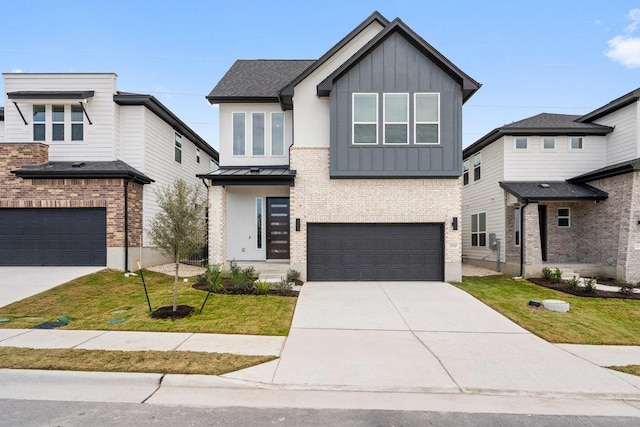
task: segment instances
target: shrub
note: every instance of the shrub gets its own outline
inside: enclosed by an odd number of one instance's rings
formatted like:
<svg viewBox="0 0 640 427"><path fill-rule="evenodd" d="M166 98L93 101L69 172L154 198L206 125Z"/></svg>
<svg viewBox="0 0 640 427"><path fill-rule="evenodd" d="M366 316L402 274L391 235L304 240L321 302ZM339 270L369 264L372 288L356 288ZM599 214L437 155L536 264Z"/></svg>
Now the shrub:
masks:
<svg viewBox="0 0 640 427"><path fill-rule="evenodd" d="M572 279L568 280L567 283L568 284L570 288L575 289L577 288L579 283L579 279L575 276L573 276Z"/></svg>
<svg viewBox="0 0 640 427"><path fill-rule="evenodd" d="M287 274L286 280L289 282L294 283L300 278L300 272L296 270L292 269L288 269Z"/></svg>
<svg viewBox="0 0 640 427"><path fill-rule="evenodd" d="M241 269L237 264L237 261L234 259L232 259L229 264L229 272L231 276L235 275L240 273Z"/></svg>
<svg viewBox="0 0 640 427"><path fill-rule="evenodd" d="M204 273L197 276L196 285L205 285L209 291L217 293L224 293L225 289L222 281L222 277L220 273L224 263L212 266L207 263L206 269Z"/></svg>
<svg viewBox="0 0 640 427"><path fill-rule="evenodd" d="M552 270L548 267L544 267L542 270L543 278L546 280L551 280L552 278Z"/></svg>
<svg viewBox="0 0 640 427"><path fill-rule="evenodd" d="M555 268L552 273L551 277L551 281L554 283L560 283L560 282L562 278L562 272L559 268Z"/></svg>
<svg viewBox="0 0 640 427"><path fill-rule="evenodd" d="M263 295L267 294L270 291L271 287L270 283L268 283L264 281L256 281L254 284L255 289L258 294Z"/></svg>
<svg viewBox="0 0 640 427"><path fill-rule="evenodd" d="M292 283L283 278L278 282L273 287L275 291L279 293L283 293L292 289Z"/></svg>
<svg viewBox="0 0 640 427"><path fill-rule="evenodd" d="M597 291L596 284L596 279L592 278L588 279L585 279L585 290L584 288L585 293L589 294L593 294Z"/></svg>
<svg viewBox="0 0 640 427"><path fill-rule="evenodd" d="M231 272L231 280L235 289L243 293L252 293L255 287L254 283L258 277L255 274L255 270L253 266L248 267L244 269L239 268L236 266Z"/></svg>
<svg viewBox="0 0 640 427"><path fill-rule="evenodd" d="M632 295L636 286L632 284L628 283L625 283L620 286L619 293L621 293L627 295Z"/></svg>

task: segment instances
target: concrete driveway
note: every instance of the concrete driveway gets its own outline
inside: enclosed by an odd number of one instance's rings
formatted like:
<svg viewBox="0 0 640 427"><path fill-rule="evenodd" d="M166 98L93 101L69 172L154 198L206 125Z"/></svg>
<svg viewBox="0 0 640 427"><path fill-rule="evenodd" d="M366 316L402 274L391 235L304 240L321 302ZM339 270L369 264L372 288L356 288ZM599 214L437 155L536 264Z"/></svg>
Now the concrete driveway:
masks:
<svg viewBox="0 0 640 427"><path fill-rule="evenodd" d="M90 274L104 269L106 267L71 267L29 266L27 267L0 267L0 307L36 294L52 288L67 282L75 278Z"/></svg>
<svg viewBox="0 0 640 427"><path fill-rule="evenodd" d="M303 286L294 317L291 332L285 344L280 361L273 365L272 380L274 384L335 390L400 391L451 393L491 393L525 395L615 396L640 398L640 389L623 374L619 375L578 357L533 335L466 293L449 284L438 282L402 282L316 283L310 282Z"/></svg>

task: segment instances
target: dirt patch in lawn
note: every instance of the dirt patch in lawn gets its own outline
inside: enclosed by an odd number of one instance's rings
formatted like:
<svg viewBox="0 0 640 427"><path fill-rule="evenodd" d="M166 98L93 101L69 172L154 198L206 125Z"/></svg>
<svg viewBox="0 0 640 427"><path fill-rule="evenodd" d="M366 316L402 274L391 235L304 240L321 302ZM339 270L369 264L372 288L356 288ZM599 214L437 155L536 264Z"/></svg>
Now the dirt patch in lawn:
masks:
<svg viewBox="0 0 640 427"><path fill-rule="evenodd" d="M586 292L584 287L572 287L566 282L555 283L552 281L541 278L530 278L529 281L538 285L565 293L581 297L596 298L625 299L640 300L640 293L625 293L598 289L593 292L589 293ZM598 280L598 284L606 284L610 285L609 283L604 283ZM611 285L612 286L620 286L620 284Z"/></svg>

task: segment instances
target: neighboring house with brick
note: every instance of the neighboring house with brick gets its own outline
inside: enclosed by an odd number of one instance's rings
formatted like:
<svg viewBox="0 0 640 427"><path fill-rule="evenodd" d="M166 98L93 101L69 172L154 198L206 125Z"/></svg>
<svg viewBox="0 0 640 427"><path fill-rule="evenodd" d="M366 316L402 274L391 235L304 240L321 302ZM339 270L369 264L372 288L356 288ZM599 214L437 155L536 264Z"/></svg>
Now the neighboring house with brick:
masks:
<svg viewBox="0 0 640 427"><path fill-rule="evenodd" d="M4 78L4 109L0 109L0 265L95 265L124 270L135 269L135 258L141 258L144 266L162 262L163 258L152 245L147 234L149 222L159 210L154 190L179 178L202 185L196 175L209 172L217 167L218 153L152 95L119 92L116 88L116 73L5 73Z"/></svg>
<svg viewBox="0 0 640 427"><path fill-rule="evenodd" d="M300 271L305 280L461 280L460 183L462 156L462 106L480 86L397 18L390 22L376 11L317 60L238 60L208 95L209 102L220 105L220 170L203 176L209 183L210 262L217 263L233 259L250 263L280 263Z"/></svg>
<svg viewBox="0 0 640 427"><path fill-rule="evenodd" d="M583 275L598 274L635 282L640 280L640 157L640 88L585 115L541 114L494 129L464 150L463 177L463 257L467 262L495 266L497 254L491 243L493 233L500 241L500 260L506 273L517 275L538 276L544 266L570 268Z"/></svg>

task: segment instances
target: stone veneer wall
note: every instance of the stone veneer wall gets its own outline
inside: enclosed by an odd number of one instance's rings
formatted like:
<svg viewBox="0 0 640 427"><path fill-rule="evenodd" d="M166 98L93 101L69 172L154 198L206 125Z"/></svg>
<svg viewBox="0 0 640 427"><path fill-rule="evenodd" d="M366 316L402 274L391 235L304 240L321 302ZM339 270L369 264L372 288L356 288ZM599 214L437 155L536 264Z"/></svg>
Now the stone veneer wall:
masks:
<svg viewBox="0 0 640 427"><path fill-rule="evenodd" d="M210 264L218 264L227 260L227 247L226 243L227 239L226 190L225 186L210 186L209 191L209 210L208 214L209 226L209 260Z"/></svg>
<svg viewBox="0 0 640 427"><path fill-rule="evenodd" d="M458 179L329 179L329 148L294 147L290 148L290 167L297 171L295 186L291 188L291 265L306 277L307 223L444 223L445 234L444 238L445 280L454 281L461 281L461 228L454 232L451 225L453 217L461 218L461 187ZM295 218L301 218L301 231L295 231Z"/></svg>
<svg viewBox="0 0 640 427"><path fill-rule="evenodd" d="M107 247L124 247L124 179L21 179L10 172L24 165L40 165L48 162L48 146L40 143L0 143L0 208L106 208L107 222ZM138 246L142 228L142 196L143 188L141 184L129 183L129 246Z"/></svg>

